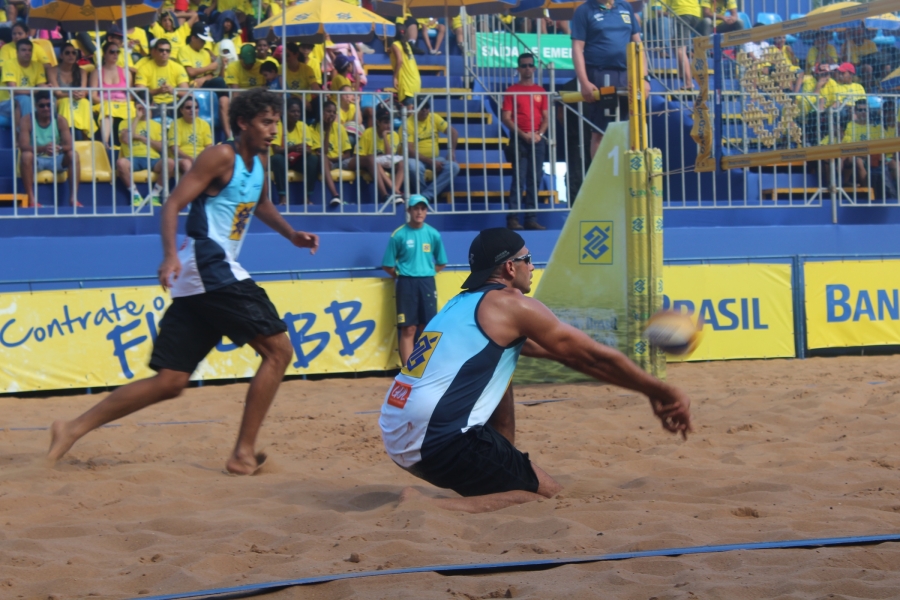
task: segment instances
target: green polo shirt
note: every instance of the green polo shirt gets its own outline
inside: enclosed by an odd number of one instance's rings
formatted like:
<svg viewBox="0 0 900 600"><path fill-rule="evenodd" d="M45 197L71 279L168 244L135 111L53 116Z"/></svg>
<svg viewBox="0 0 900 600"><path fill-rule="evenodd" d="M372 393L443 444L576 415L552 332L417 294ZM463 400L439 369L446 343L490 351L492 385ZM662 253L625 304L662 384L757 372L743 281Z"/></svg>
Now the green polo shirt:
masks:
<svg viewBox="0 0 900 600"><path fill-rule="evenodd" d="M398 275L410 277L430 277L435 275L435 264L440 265L448 264L440 233L428 224L424 224L418 229L413 229L407 225L403 225L393 232L383 257L382 266L396 269Z"/></svg>

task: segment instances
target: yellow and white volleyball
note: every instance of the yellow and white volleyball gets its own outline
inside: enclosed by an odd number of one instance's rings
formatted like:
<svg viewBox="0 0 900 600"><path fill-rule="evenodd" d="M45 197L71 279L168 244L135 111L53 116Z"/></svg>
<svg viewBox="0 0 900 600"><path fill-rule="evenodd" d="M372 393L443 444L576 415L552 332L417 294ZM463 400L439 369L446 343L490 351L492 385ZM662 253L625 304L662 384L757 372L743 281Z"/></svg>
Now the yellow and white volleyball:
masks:
<svg viewBox="0 0 900 600"><path fill-rule="evenodd" d="M670 354L681 356L689 355L696 349L702 338L702 323L697 322L689 315L671 310L664 310L656 313L649 319L644 331L644 336L652 345L660 348Z"/></svg>

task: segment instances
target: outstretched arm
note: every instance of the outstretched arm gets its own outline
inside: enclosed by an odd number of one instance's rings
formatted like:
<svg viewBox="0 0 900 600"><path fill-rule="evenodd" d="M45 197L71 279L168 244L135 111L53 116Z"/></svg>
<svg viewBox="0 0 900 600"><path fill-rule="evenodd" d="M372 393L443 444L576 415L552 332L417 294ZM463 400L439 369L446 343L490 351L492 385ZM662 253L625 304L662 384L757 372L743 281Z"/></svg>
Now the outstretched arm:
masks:
<svg viewBox="0 0 900 600"><path fill-rule="evenodd" d="M523 348L524 355L554 360L603 382L640 392L648 396L654 412L668 431L679 433L684 437L691 431L690 400L683 392L646 373L619 351L596 342L583 332L561 321L543 304L530 298L523 297L511 303L520 331L530 339Z"/></svg>

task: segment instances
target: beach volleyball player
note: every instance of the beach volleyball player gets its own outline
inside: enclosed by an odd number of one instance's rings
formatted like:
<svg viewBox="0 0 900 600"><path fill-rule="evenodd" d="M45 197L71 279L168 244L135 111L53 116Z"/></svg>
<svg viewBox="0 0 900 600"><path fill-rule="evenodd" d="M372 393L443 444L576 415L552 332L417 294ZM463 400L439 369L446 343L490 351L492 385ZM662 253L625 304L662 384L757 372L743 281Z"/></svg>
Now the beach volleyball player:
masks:
<svg viewBox="0 0 900 600"><path fill-rule="evenodd" d="M238 95L230 105L229 120L237 141L214 146L203 151L166 201L161 213L161 234L165 256L157 274L164 289L170 289L174 300L164 315L149 364L156 376L120 387L84 414L71 421L54 421L48 458L58 460L84 435L98 427L156 403L179 396L197 366L225 335L238 346L249 344L263 359L250 385L235 449L225 465L232 474L252 474L266 457L255 453L256 437L293 354L284 325L264 290L255 284L236 260L253 214L296 246L315 253L320 242L316 235L294 230L281 216L268 197L265 173L269 147L276 134L280 111L280 97L259 88ZM186 240L180 251L175 251L178 214L190 203Z"/></svg>
<svg viewBox="0 0 900 600"><path fill-rule="evenodd" d="M617 350L599 344L579 330L559 321L544 304L528 296L534 267L522 237L507 228L482 230L471 244L469 258L471 273L463 285L464 292L453 298L426 326L410 357L386 395L379 422L385 447L392 460L410 473L438 487L455 490L462 498L429 499L443 508L469 512L484 512L555 495L562 487L514 446L515 427L513 398L510 382L520 354L556 361L606 383L641 392L649 398L653 412L668 431L685 435L691 431L690 399L679 390L647 374ZM409 487L401 495L401 502L420 493Z"/></svg>

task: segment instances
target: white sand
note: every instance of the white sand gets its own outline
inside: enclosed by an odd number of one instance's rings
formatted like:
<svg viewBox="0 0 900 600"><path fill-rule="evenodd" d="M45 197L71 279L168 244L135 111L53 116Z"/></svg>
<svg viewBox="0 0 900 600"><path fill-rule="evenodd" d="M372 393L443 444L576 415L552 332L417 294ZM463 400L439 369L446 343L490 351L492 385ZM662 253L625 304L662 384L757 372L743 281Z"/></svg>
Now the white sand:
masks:
<svg viewBox="0 0 900 600"><path fill-rule="evenodd" d="M270 461L261 475L249 478L226 476L222 470L235 438L246 385L207 386L123 420L121 426L90 433L53 469L41 463L50 435L45 431L9 431L10 427L46 426L55 418L71 418L100 399L100 395L0 400L0 598L112 598L176 592L322 574L435 564L511 561L684 546L900 532L898 422L900 410L900 359L892 357L849 358L670 365L670 380L691 393L697 430L686 443L662 431L639 395L600 385L546 385L517 388L517 398L573 398L567 402L517 407L519 446L566 487L559 497L478 516L446 512L420 501L397 506L398 491L409 484L432 496L441 492L398 469L383 453L375 414L354 414L378 408L390 381L385 378L286 382L261 433L261 445ZM267 598L728 598L893 598L900 594L900 544L878 546L803 550L750 551L569 566L538 572L449 577L433 574L382 577L285 590ZM221 420L189 425L139 425L173 420Z"/></svg>

